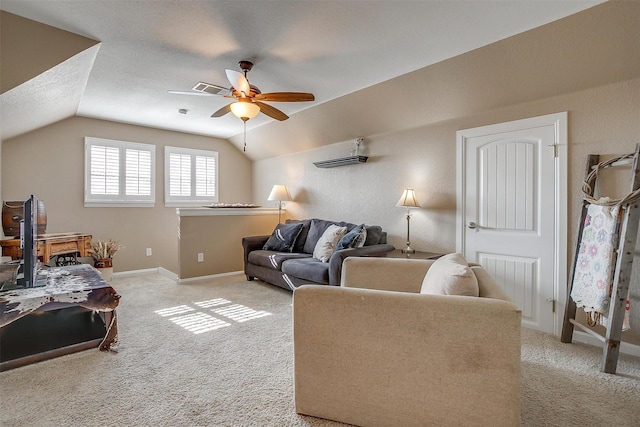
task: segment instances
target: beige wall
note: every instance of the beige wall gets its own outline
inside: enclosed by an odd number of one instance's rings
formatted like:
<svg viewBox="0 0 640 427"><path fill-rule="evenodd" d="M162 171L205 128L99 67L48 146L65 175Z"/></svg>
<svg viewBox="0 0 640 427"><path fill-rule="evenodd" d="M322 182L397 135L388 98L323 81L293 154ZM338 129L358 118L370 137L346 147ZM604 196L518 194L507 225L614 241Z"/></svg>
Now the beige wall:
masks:
<svg viewBox="0 0 640 427"><path fill-rule="evenodd" d="M243 271L243 249L241 243L243 236L270 235L278 221L277 212L266 215L227 215L205 216L184 216L180 218L180 233L179 256L180 264L179 279L205 276L230 272ZM204 256L204 262L197 262L197 254L201 252Z"/></svg>
<svg viewBox="0 0 640 427"><path fill-rule="evenodd" d="M4 11L0 11L0 61L2 65L2 79L0 79L0 93L3 93L39 75L84 50L95 45L100 42L76 34L15 15Z"/></svg>
<svg viewBox="0 0 640 427"><path fill-rule="evenodd" d="M301 111L283 123L274 121L249 131L246 139L252 142L246 154L256 159L266 159L298 151L313 149L362 136L379 135L411 129L482 113L486 111L506 107L640 77L640 2L614 2L604 3L571 16L502 40L455 57ZM229 138L241 147L242 134Z"/></svg>
<svg viewBox="0 0 640 427"><path fill-rule="evenodd" d="M48 222L47 232L65 232L74 231L90 233L96 238L114 238L126 246L114 258L114 272L161 267L178 274L178 219L174 208L164 208L164 145L219 151L220 202L235 203L251 203L251 163L241 152L224 140L85 118L75 117L51 125L2 142L2 200L23 200L33 193L45 202ZM83 202L84 136L96 137L152 144L156 144L156 204L154 208L85 208ZM153 255L147 258L145 248L152 248ZM214 237L203 234L202 239Z"/></svg>
<svg viewBox="0 0 640 427"><path fill-rule="evenodd" d="M412 185L423 208L412 214L412 246L418 250L445 252L455 250L456 194L456 131L463 129L565 111L569 118L569 206L566 256L571 266L581 202L580 189L587 155L591 153L627 153L633 150L640 134L640 2L607 2L588 10L323 104L295 115L285 127L269 124L251 132L249 137L267 144L272 140L285 141L289 146L304 147L310 151L255 161L253 191L256 203L264 204L272 184L288 184L295 199L286 208L293 218L319 217L382 225L389 233L389 241L399 248L404 244L407 229L404 211L394 206L404 188ZM353 147L353 139L365 136L364 154L370 156L368 163L332 169L316 169L311 162L346 156ZM622 334L625 341L640 344L640 262L636 259L631 304L634 309L632 331ZM325 141L344 141L329 146L318 148Z"/></svg>
<svg viewBox="0 0 640 427"><path fill-rule="evenodd" d="M389 243L402 248L406 233L406 222L403 209L394 207L404 187L413 186L423 209L413 211L411 225L412 245L416 250L446 252L455 250L456 172L456 131L463 129L565 111L569 112L569 225L567 258L571 264L580 211L581 196L580 191L587 154L593 153L628 153L633 151L640 135L640 78L485 112L423 127L380 135L365 135L364 154L370 156L368 163L329 169L316 169L311 162L347 156L354 143L349 141L310 151L255 162L253 184L256 203L265 205L271 186L276 183L288 185L295 201L287 204L287 212L294 218L318 217L381 225L389 234ZM636 307L631 332L625 333L625 340L640 344L640 283L635 279L631 299L632 307ZM636 259L634 277L640 277L640 259Z"/></svg>
<svg viewBox="0 0 640 427"><path fill-rule="evenodd" d="M608 2L603 5L469 53L296 114L288 122L268 124L250 133L249 139L267 144L273 139L287 142L293 149L316 147L318 141L346 141L297 154L256 161L253 167L243 154L222 140L83 118L72 118L3 142L0 175L2 199L23 199L33 192L47 203L49 231L91 231L97 238L117 238L128 247L116 256L116 272L161 266L178 273L179 269L176 210L162 206L162 145L174 145L220 150L220 202L252 202L271 208L274 204L265 200L273 184L287 184L296 200L287 204L288 216L295 218L316 217L382 225L389 234L390 243L400 247L404 242L406 223L403 210L394 206L403 188L413 186L424 209L414 211L412 222L412 243L417 249L444 252L455 250L455 131L462 129L562 111L569 111L569 218L568 247L573 250L580 200L579 189L587 153L631 152L640 134L640 92L638 44L638 5L630 2ZM158 144L157 201L155 208L83 208L83 139L85 135ZM365 136L364 153L370 156L369 163L332 169L316 169L311 162L346 156L353 147L351 138ZM624 340L640 344L640 322L637 313ZM631 304L640 308L640 289L636 279ZM24 169L24 159L31 159L34 170ZM145 247L153 247L154 257L144 256Z"/></svg>

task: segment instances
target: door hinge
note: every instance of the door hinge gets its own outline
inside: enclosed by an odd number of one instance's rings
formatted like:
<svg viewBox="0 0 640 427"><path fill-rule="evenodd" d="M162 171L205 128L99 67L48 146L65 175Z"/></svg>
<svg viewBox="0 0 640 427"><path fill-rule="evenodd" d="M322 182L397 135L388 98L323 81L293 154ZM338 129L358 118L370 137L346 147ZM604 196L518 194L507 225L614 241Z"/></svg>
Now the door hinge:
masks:
<svg viewBox="0 0 640 427"><path fill-rule="evenodd" d="M556 300L552 298L548 298L546 301L551 303L552 305L552 313L555 313L556 311Z"/></svg>
<svg viewBox="0 0 640 427"><path fill-rule="evenodd" d="M555 144L551 145L553 148L553 154L554 158L557 158L558 156L558 144Z"/></svg>

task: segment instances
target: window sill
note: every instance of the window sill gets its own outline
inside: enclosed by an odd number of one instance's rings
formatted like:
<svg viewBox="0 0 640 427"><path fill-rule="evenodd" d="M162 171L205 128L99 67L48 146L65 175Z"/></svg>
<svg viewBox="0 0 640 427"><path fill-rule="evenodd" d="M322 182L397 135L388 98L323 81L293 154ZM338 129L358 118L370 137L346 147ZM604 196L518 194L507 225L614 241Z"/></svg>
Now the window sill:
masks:
<svg viewBox="0 0 640 427"><path fill-rule="evenodd" d="M84 207L89 208L151 208L155 207L155 202L88 202L84 201Z"/></svg>

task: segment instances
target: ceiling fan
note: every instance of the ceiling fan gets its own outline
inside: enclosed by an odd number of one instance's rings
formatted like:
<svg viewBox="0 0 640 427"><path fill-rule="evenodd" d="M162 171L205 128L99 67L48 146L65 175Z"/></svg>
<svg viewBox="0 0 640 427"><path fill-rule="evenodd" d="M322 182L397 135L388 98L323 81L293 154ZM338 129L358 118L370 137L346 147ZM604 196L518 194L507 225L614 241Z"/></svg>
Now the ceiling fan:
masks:
<svg viewBox="0 0 640 427"><path fill-rule="evenodd" d="M316 100L312 93L292 92L282 92L262 93L259 88L249 83L247 75L254 65L251 61L243 60L238 64L243 73L226 68L226 75L232 87L228 88L204 82L199 82L189 91L170 91L168 93L196 95L221 95L227 98L235 99L235 102L230 103L213 113L211 117L221 117L230 112L245 122L250 119L255 117L261 112L277 120L282 121L289 118L285 113L264 102L306 102Z"/></svg>

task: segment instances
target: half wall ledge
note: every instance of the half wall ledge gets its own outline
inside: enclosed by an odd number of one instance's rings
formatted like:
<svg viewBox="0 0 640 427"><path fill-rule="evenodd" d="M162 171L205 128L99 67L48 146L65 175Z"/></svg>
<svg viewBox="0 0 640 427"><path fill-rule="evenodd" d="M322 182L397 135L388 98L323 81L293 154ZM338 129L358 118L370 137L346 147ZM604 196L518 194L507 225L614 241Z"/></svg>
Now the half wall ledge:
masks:
<svg viewBox="0 0 640 427"><path fill-rule="evenodd" d="M176 208L178 257L178 278L180 282L191 278L212 276L242 271L244 266L244 254L242 244L242 238L246 236L261 235L270 235L278 223L278 208L214 208L202 207L184 208Z"/></svg>
<svg viewBox="0 0 640 427"><path fill-rule="evenodd" d="M199 207L195 207L193 208L176 208L176 213L179 217L194 216L230 216L237 215L235 216L258 215L278 215L278 208L221 208Z"/></svg>

